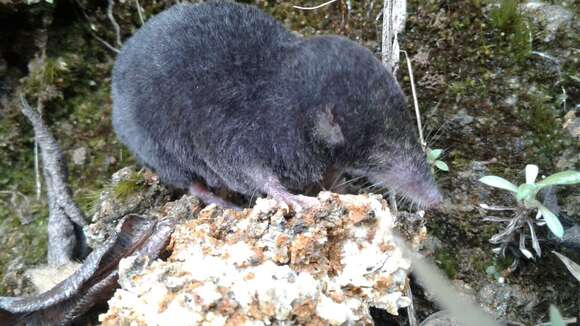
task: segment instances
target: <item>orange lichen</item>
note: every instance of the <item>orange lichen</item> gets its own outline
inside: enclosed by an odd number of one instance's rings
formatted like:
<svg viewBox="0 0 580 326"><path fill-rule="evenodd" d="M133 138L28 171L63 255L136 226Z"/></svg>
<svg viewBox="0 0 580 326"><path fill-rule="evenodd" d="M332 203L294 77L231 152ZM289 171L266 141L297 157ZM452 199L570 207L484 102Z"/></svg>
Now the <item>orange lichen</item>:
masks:
<svg viewBox="0 0 580 326"><path fill-rule="evenodd" d="M255 274L251 272L250 272L246 274L245 274L243 278L246 281L253 280L255 278Z"/></svg>
<svg viewBox="0 0 580 326"><path fill-rule="evenodd" d="M298 304L294 306L291 313L296 319L300 325L305 325L310 322L313 315L315 315L316 306L314 302L310 299Z"/></svg>
<svg viewBox="0 0 580 326"><path fill-rule="evenodd" d="M264 315L257 304L252 304L249 309L248 314L249 316L256 320L262 320L264 317Z"/></svg>
<svg viewBox="0 0 580 326"><path fill-rule="evenodd" d="M230 315L226 322L226 326L235 326L244 325L248 320L248 318L241 313L240 314L239 312L232 315Z"/></svg>
<svg viewBox="0 0 580 326"><path fill-rule="evenodd" d="M391 287L392 283L392 279L389 274L389 276L382 277L377 280L374 285L374 288L380 291L385 290Z"/></svg>
<svg viewBox="0 0 580 326"><path fill-rule="evenodd" d="M348 219L352 225L355 225L367 219L368 219L369 214L370 210L370 207L366 206L354 205L349 205L347 206L348 214Z"/></svg>
<svg viewBox="0 0 580 326"><path fill-rule="evenodd" d="M156 312L161 313L166 310L169 304L174 300L176 296L174 293L170 292L166 294L166 295L160 303L158 308Z"/></svg>
<svg viewBox="0 0 580 326"><path fill-rule="evenodd" d="M382 252L389 252L395 249L395 246L393 244L389 243L382 242L379 247Z"/></svg>
<svg viewBox="0 0 580 326"><path fill-rule="evenodd" d="M335 236L329 237L326 254L329 260L329 272L331 275L335 275L339 274L342 270L342 262L341 264L342 256L342 247L344 235L339 236Z"/></svg>
<svg viewBox="0 0 580 326"><path fill-rule="evenodd" d="M337 303L340 303L344 302L345 298L343 293L332 290L328 292L327 296L333 300L333 301Z"/></svg>
<svg viewBox="0 0 580 326"><path fill-rule="evenodd" d="M280 247L282 246L286 246L288 242L289 238L287 235L283 234L283 235L278 236L275 241L276 241L276 245Z"/></svg>
<svg viewBox="0 0 580 326"><path fill-rule="evenodd" d="M238 304L234 301L231 300L227 298L227 290L223 290L222 292L221 288L219 292L223 295L224 299L221 300L217 306L217 311L223 315L227 316L231 316L235 315L238 310Z"/></svg>

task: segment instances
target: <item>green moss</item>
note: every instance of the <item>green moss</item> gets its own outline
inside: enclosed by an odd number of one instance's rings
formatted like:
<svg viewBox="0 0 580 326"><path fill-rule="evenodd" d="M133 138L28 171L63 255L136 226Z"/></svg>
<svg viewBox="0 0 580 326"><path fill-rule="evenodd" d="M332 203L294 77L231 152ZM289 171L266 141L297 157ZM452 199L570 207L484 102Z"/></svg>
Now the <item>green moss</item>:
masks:
<svg viewBox="0 0 580 326"><path fill-rule="evenodd" d="M77 204L81 210L87 214L90 214L93 210L98 201L99 201L102 190L92 190L88 189L83 191L77 191L75 194L74 199Z"/></svg>
<svg viewBox="0 0 580 326"><path fill-rule="evenodd" d="M532 32L531 25L526 21L522 21L517 27L514 32L510 37L510 47L513 51L513 55L514 59L518 62L522 62L529 57L532 50Z"/></svg>
<svg viewBox="0 0 580 326"><path fill-rule="evenodd" d="M451 252L440 249L435 252L435 260L437 264L447 275L450 279L454 279L457 273L458 269L458 264L456 254Z"/></svg>
<svg viewBox="0 0 580 326"><path fill-rule="evenodd" d="M491 11L491 22L494 27L506 33L510 33L514 31L518 26L521 22L522 18L519 12L518 7L519 1L515 0L501 0L500 5L496 8Z"/></svg>
<svg viewBox="0 0 580 326"><path fill-rule="evenodd" d="M16 263L26 266L34 265L44 261L47 253L47 229L46 220L48 213L47 209L40 203L35 203L28 207L27 212L36 218L30 223L23 225L12 207L6 205L4 201L0 201L0 234L2 234L2 240L0 243L0 279L3 279L5 274L9 269L13 271L15 261L14 258L18 257ZM11 294L12 286L4 282L0 282L0 295L5 294Z"/></svg>
<svg viewBox="0 0 580 326"><path fill-rule="evenodd" d="M490 259L482 254L483 255L471 255L466 258L469 260L470 264L476 272L483 273L485 273L487 268L490 264Z"/></svg>
<svg viewBox="0 0 580 326"><path fill-rule="evenodd" d="M141 187L143 180L141 174L137 172L133 173L125 179L121 180L117 184L113 185L111 190L115 198L119 200L123 200L127 198L131 195L137 192Z"/></svg>
<svg viewBox="0 0 580 326"><path fill-rule="evenodd" d="M529 55L532 49L532 34L531 25L521 14L518 9L519 1L515 0L501 0L499 7L493 9L491 13L491 25L500 32L498 37L500 54L512 58L517 62L523 62Z"/></svg>
<svg viewBox="0 0 580 326"><path fill-rule="evenodd" d="M529 157L534 158L529 162L533 162L545 168L549 168L555 164L554 160L564 148L571 145L569 135L565 134L562 129L557 106L557 99L547 96L542 93L529 94L523 103L523 107L519 110L520 116L527 126L529 132L527 136L532 146L528 146L528 153Z"/></svg>

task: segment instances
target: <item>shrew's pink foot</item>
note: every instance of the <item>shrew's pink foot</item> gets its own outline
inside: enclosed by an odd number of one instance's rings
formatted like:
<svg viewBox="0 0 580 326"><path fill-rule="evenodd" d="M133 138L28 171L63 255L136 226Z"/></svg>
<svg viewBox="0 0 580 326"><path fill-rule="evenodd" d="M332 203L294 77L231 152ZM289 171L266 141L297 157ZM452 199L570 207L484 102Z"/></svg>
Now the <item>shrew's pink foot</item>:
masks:
<svg viewBox="0 0 580 326"><path fill-rule="evenodd" d="M305 196L303 195L293 195L289 193L282 194L278 194L272 197L286 208L292 208L296 212L300 212L304 210L314 206L318 204L318 200L314 197Z"/></svg>
<svg viewBox="0 0 580 326"><path fill-rule="evenodd" d="M238 210L242 210L242 208L216 195L205 187L204 185L198 182L193 182L189 188L189 193L193 196L197 197L207 205L215 204L223 208Z"/></svg>
<svg viewBox="0 0 580 326"><path fill-rule="evenodd" d="M265 193L269 195L286 209L292 208L295 212L299 212L305 209L309 208L318 204L318 200L315 198L302 195L294 195L288 192L284 185L283 187L277 178L273 176L263 178L259 178L257 184L262 184L262 188Z"/></svg>

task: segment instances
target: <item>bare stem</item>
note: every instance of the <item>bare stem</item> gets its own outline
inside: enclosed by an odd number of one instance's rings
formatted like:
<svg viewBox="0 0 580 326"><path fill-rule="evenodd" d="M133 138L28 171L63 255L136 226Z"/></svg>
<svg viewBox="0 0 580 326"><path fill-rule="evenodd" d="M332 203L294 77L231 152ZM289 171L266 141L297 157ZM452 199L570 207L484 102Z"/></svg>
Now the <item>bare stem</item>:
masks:
<svg viewBox="0 0 580 326"><path fill-rule="evenodd" d="M120 27L113 15L113 12L114 0L109 0L108 3L107 11L107 15L109 19L115 30L116 38L116 42L118 46L122 46L121 36Z"/></svg>
<svg viewBox="0 0 580 326"><path fill-rule="evenodd" d="M303 10L315 10L323 7L333 3L339 0L331 0L322 4L312 7L305 7L294 5L293 8Z"/></svg>
<svg viewBox="0 0 580 326"><path fill-rule="evenodd" d="M139 0L135 0L136 8L137 6L137 12L142 26L144 23L144 19L141 4L140 6Z"/></svg>
<svg viewBox="0 0 580 326"><path fill-rule="evenodd" d="M411 62L406 51L401 51L405 56L407 64L408 70L411 86L414 106L419 134L419 139L424 151L426 148L426 144L424 139L420 113L417 96L415 86Z"/></svg>

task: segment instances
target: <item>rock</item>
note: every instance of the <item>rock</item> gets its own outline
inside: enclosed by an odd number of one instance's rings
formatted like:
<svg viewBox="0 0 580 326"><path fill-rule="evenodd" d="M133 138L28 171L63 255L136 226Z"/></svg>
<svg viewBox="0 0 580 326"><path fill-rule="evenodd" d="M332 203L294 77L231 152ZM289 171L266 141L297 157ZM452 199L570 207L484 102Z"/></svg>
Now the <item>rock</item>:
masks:
<svg viewBox="0 0 580 326"><path fill-rule="evenodd" d="M568 131L571 135L573 137L578 141L580 141L580 117L575 116L577 115L575 111L568 111L564 116L564 121L563 128Z"/></svg>
<svg viewBox="0 0 580 326"><path fill-rule="evenodd" d="M74 150L72 154L72 160L75 165L80 166L84 165L86 161L87 157L87 149L84 147L79 147Z"/></svg>
<svg viewBox="0 0 580 326"><path fill-rule="evenodd" d="M558 29L563 28L569 28L573 20L574 14L570 11L563 7L558 5L553 5L538 1L531 1L521 5L522 12L531 18L535 26L539 26L543 27L543 41L547 43L551 42L555 39Z"/></svg>
<svg viewBox="0 0 580 326"><path fill-rule="evenodd" d="M510 320L511 315L516 311L518 315L522 313L522 308L529 311L539 303L538 297L534 293L525 291L519 285L493 282L484 285L479 291L477 295L477 298L481 305L485 310L503 320Z"/></svg>
<svg viewBox="0 0 580 326"><path fill-rule="evenodd" d="M454 319L453 319L447 311L439 311L429 316L422 322L421 322L420 326L462 326Z"/></svg>
<svg viewBox="0 0 580 326"><path fill-rule="evenodd" d="M134 167L126 167L113 174L111 182L101 193L94 207L94 212L90 220L92 224L84 227L88 245L93 248L98 247L104 243L114 231L115 227L122 217L128 214L138 214L146 212L150 215L154 215L154 208L160 208L162 204L168 201L169 191L159 183L158 178L149 172L143 171L136 171Z"/></svg>
<svg viewBox="0 0 580 326"><path fill-rule="evenodd" d="M76 271L78 270L81 264L77 262L71 262L70 264L66 264L59 266L41 265L27 270L25 274L30 280L35 287L37 293L42 293L46 292L65 279L72 275Z"/></svg>
<svg viewBox="0 0 580 326"><path fill-rule="evenodd" d="M505 97L504 103L506 106L515 107L518 102L518 96L515 94L511 94L513 95L509 95L506 99Z"/></svg>
<svg viewBox="0 0 580 326"><path fill-rule="evenodd" d="M410 300L404 295L410 263L402 257L402 252L393 242L392 230L395 221L382 197L374 195L340 195L324 192L318 196L321 205L291 216L273 200L258 199L255 207L241 212L221 209L212 204L197 214L197 218L177 226L172 238L172 255L165 261L149 261L133 257L122 260L119 269L120 288L109 302L109 311L98 318L105 325L134 324L177 325L267 325L273 324L296 325L310 324L323 325L372 325L369 306L385 309L392 314L397 314L397 309L410 305ZM186 207L187 198L176 206Z"/></svg>
<svg viewBox="0 0 580 326"><path fill-rule="evenodd" d="M452 117L452 120L456 123L457 123L462 127L472 123L474 121L474 117L468 114L467 113L466 111L462 109L456 114Z"/></svg>
<svg viewBox="0 0 580 326"><path fill-rule="evenodd" d="M573 249L580 250L580 225L577 224L565 230L564 236L562 238L562 243L566 246Z"/></svg>

